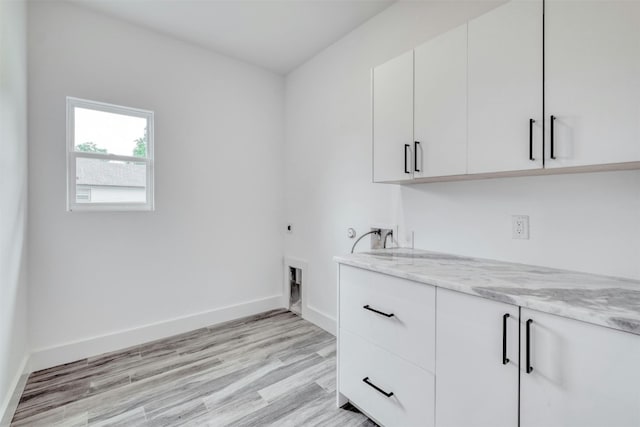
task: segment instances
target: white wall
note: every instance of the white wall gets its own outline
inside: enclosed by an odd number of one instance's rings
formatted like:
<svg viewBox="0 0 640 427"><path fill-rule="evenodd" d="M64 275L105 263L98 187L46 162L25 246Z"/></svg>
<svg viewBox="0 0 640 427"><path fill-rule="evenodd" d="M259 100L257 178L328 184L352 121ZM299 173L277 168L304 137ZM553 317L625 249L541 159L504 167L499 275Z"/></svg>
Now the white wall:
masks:
<svg viewBox="0 0 640 427"><path fill-rule="evenodd" d="M26 242L27 164L27 119L26 115L27 79L26 25L26 8L24 2L9 1L1 0L0 5L0 419L2 418L23 368L23 363L28 352L27 337Z"/></svg>
<svg viewBox="0 0 640 427"><path fill-rule="evenodd" d="M415 231L415 247L447 252L616 276L640 279L640 171L629 171L520 178L410 186L401 188L402 206L406 227ZM514 213L530 215L530 240L515 240L511 238L511 217Z"/></svg>
<svg viewBox="0 0 640 427"><path fill-rule="evenodd" d="M362 233L373 223L399 223L402 237L415 233L415 247L448 252L636 278L640 275L640 171L567 176L534 177L402 186L371 184L371 139L370 68L407 50L494 7L497 2L451 2L399 2L375 17L288 75L286 81L286 218L295 224L294 234L285 236L285 255L308 260L306 299L312 311L334 318L336 307L334 254L349 252L353 241L346 238L346 228L353 225ZM530 214L531 239L526 241L511 239L510 214ZM366 249L369 241L362 241L359 250Z"/></svg>
<svg viewBox="0 0 640 427"><path fill-rule="evenodd" d="M282 292L283 141L284 81L281 76L63 2L29 2L30 256L30 307L32 311L31 340L36 353L43 349L257 300L278 301ZM70 213L65 211L65 96L71 96L153 110L155 114L155 212ZM84 347L37 362L42 366L87 353L130 343L110 336L102 345ZM144 340L153 335L175 333L175 328L160 326L148 334L128 335L129 339ZM183 324L190 328L197 326L197 321Z"/></svg>

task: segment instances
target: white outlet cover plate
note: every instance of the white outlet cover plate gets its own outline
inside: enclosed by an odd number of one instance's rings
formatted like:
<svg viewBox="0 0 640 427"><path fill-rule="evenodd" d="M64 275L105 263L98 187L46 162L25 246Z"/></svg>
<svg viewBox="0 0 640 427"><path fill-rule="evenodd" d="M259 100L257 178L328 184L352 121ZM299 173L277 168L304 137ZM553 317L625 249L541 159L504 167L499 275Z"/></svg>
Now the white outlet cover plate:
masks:
<svg viewBox="0 0 640 427"><path fill-rule="evenodd" d="M529 215L512 215L512 239L522 239L529 240Z"/></svg>

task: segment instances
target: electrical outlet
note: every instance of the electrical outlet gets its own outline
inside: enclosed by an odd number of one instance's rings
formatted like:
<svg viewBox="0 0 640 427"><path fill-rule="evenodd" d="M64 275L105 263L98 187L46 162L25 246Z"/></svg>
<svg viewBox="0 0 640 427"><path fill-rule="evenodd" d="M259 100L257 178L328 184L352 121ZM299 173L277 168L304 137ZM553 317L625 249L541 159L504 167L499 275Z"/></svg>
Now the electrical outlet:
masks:
<svg viewBox="0 0 640 427"><path fill-rule="evenodd" d="M371 249L377 249L390 248L394 246L393 243L394 230L391 228L371 227L371 231L375 230L379 230L381 232L378 234L371 234Z"/></svg>
<svg viewBox="0 0 640 427"><path fill-rule="evenodd" d="M512 215L512 239L529 239L529 216L525 215Z"/></svg>

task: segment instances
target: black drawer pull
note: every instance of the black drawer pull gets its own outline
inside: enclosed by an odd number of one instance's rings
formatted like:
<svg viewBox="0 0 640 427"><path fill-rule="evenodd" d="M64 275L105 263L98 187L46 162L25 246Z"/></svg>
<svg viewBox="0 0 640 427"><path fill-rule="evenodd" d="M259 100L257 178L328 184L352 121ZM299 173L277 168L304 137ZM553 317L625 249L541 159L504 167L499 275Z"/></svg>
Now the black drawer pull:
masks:
<svg viewBox="0 0 640 427"><path fill-rule="evenodd" d="M554 142L555 136L554 126L556 118L555 116L551 115L550 118L550 159L556 159L555 154L555 146Z"/></svg>
<svg viewBox="0 0 640 427"><path fill-rule="evenodd" d="M526 323L526 373L529 374L533 371L533 367L531 365L531 333L530 326L533 321L532 319L528 319Z"/></svg>
<svg viewBox="0 0 640 427"><path fill-rule="evenodd" d="M373 388L377 391L383 394L387 397L390 397L394 395L394 393L392 392L387 392L377 386L369 381L369 377L365 377L363 380L366 384Z"/></svg>
<svg viewBox="0 0 640 427"><path fill-rule="evenodd" d="M417 172L421 172L420 168L419 170L418 167L418 146L420 146L420 142L418 141L414 141L414 171Z"/></svg>
<svg viewBox="0 0 640 427"><path fill-rule="evenodd" d="M503 341L502 345L503 345L502 349L503 353L502 361L503 365L504 365L508 364L510 360L507 356L507 320L510 316L511 315L507 313L503 315Z"/></svg>
<svg viewBox="0 0 640 427"><path fill-rule="evenodd" d="M529 123L529 160L534 161L535 161L535 159L533 155L533 125L535 122L535 120L530 118Z"/></svg>
<svg viewBox="0 0 640 427"><path fill-rule="evenodd" d="M404 173L409 174L412 172L409 169L408 171L407 158L407 149L411 150L410 149L410 145L408 144L404 144Z"/></svg>
<svg viewBox="0 0 640 427"><path fill-rule="evenodd" d="M368 305L363 306L364 310L365 309L373 312L384 316L390 318L390 317L394 317L394 314L392 313L386 313L372 308Z"/></svg>

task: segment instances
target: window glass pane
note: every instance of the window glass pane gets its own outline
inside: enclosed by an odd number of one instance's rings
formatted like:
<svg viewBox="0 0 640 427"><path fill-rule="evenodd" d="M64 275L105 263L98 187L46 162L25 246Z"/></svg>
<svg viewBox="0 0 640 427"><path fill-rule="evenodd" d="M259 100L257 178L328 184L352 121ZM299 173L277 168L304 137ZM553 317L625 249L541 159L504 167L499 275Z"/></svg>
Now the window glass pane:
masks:
<svg viewBox="0 0 640 427"><path fill-rule="evenodd" d="M124 115L83 108L74 107L74 142L76 151L106 153L110 154L143 157L147 157L147 118Z"/></svg>
<svg viewBox="0 0 640 427"><path fill-rule="evenodd" d="M147 165L143 163L105 160L86 158L76 158L76 203L146 203L146 171Z"/></svg>

